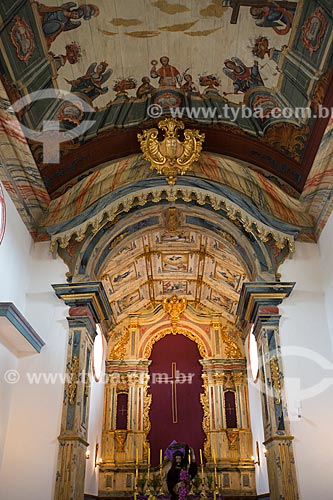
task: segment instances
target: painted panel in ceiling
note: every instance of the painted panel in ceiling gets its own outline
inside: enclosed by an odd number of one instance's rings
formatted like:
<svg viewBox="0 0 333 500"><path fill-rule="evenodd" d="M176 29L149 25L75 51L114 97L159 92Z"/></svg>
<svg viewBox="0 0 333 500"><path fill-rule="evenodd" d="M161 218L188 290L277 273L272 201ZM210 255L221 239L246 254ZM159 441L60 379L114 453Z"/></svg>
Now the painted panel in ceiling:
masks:
<svg viewBox="0 0 333 500"><path fill-rule="evenodd" d="M279 78L277 64L282 53L288 45L295 11L276 5L260 7L241 7L235 24L231 24L232 9L227 5L231 2L204 0L200 1L184 0L180 2L141 0L128 1L116 0L99 0L92 4L85 4L84 12L73 2L65 7L53 0L45 0L38 8L46 40L57 66L59 87L66 90L82 91L95 101L98 107L105 106L120 93L121 88L131 96L142 96L154 88L166 86L182 87L193 92L203 92L208 89L218 89L220 94L231 96L233 102L242 102L246 91L255 86L277 87ZM168 56L169 61L161 59Z"/></svg>
<svg viewBox="0 0 333 500"><path fill-rule="evenodd" d="M162 229L137 237L133 234L132 238L118 248L111 252L102 278L117 322L121 321L127 315L149 307L151 303L155 304L172 295L182 296L193 304L203 304L211 311L217 313L223 313L229 320L233 321L239 297L239 293L247 273L229 248L213 238L201 235L195 231L166 231ZM172 233L178 237L174 241L170 241ZM166 233L167 237L163 243Z"/></svg>

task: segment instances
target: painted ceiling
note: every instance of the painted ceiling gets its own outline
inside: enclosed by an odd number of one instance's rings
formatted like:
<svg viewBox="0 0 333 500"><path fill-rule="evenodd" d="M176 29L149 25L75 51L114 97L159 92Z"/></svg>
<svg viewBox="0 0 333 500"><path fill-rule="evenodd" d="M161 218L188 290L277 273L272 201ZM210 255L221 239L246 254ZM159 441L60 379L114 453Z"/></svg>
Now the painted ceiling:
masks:
<svg viewBox="0 0 333 500"><path fill-rule="evenodd" d="M117 323L131 314L155 304L162 302L164 298L179 295L187 299L189 303L202 306L213 313L223 313L224 317L230 321L234 322L240 291L246 276L244 268L229 248L215 239L204 236L194 231L186 230L171 231L165 230L152 232L139 238L132 238L125 244L119 245L116 252L111 252L108 258L109 262L102 277L103 284L106 291ZM234 239L229 237L231 249L236 243Z"/></svg>
<svg viewBox="0 0 333 500"><path fill-rule="evenodd" d="M68 266L67 281L75 283L102 282L112 310L112 323L117 326L127 320L129 316L139 314L143 311L150 313L160 307L163 300L174 296L183 297L198 315L223 316L231 325L235 323L237 306L244 281L260 280L274 281L279 266L291 250L285 240L275 241L276 233L265 234L264 227L259 227L257 233L247 222L247 229L231 219L227 220L204 204L178 203L164 199L162 203L141 203L139 210L132 210L123 202L126 210L121 213L117 210L114 218L106 217L92 228L88 226L85 232L64 241L53 240L52 245L56 244L59 254Z"/></svg>
<svg viewBox="0 0 333 500"><path fill-rule="evenodd" d="M111 73L103 84L103 92L93 102L99 108L106 106L117 97L116 84L123 79L133 79L136 83L135 88L127 90L129 97L135 97L143 77L150 77L150 84L157 90L159 86L159 78L152 73L153 66L151 62L157 60L157 70L161 67L160 58L166 55L170 59L169 63L179 72L179 82L178 87L186 84L185 75L191 75L196 89L204 93L203 76L215 75L219 83L218 88L221 95L228 93L231 101L244 102L244 93L233 94L233 79L224 73L224 61L237 56L246 66L252 67L256 58L252 53L257 37L266 34L269 38L271 48L277 52L271 56L278 59L283 47L288 46L291 32L291 25L285 25L282 21L276 22L276 29L257 26L261 23L249 14L249 7L241 7L236 25L230 23L232 11L231 7L223 7L223 2L219 0L214 2L184 0L177 2L146 0L125 1L117 0L99 0L97 4L99 9L99 15L86 22L82 22L79 28L60 34L51 45L51 50L57 56L66 52L65 47L75 41L80 47L82 56L76 64L65 63L58 71L57 83L60 88L70 90L72 81L85 74L90 64L105 61L108 65L105 73ZM260 72L263 84L270 88L277 87L280 73L276 61L267 54L260 62ZM56 4L51 0L47 0L43 3L50 6Z"/></svg>
<svg viewBox="0 0 333 500"><path fill-rule="evenodd" d="M329 0L285 2L210 0L193 1L149 0L98 0L93 4L62 3L51 0L41 2L4 0L0 7L2 20L1 69L3 83L12 102L23 96L42 89L57 88L69 91L89 105L94 123L85 134L76 136L73 128L87 117L80 107L53 99L34 100L27 106L19 107L16 114L22 123L32 129L42 130L45 120L59 120L70 141L61 144L60 160L44 154L42 144L30 138L29 143L49 196L56 198L64 184L82 178L89 170L111 160L139 152L137 131L156 121L147 111L152 104L160 106L163 113L169 113L171 108L188 107L200 111L195 117L184 116L191 126L198 125L206 134L204 149L248 162L248 168L261 168L297 194L302 192L328 119L274 118L271 109L278 107L310 107L317 111L319 105L333 100L330 94L332 47L332 14ZM260 117L234 116L241 103L253 111L261 107L263 113Z"/></svg>
<svg viewBox="0 0 333 500"><path fill-rule="evenodd" d="M93 4L55 1L3 0L0 4L0 47L2 151L2 180L34 238L46 239L80 226L76 237L81 238L81 223L98 224L109 202L122 199L131 204L146 188L163 194L148 194L155 199L180 197L202 199L204 190L209 190L211 203L216 208L230 199L238 206L239 222L252 220L273 228L290 236L313 240L324 224L331 206L328 162L331 132L330 118L312 119L298 117L278 119L271 116L272 107L307 106L317 112L320 105L331 106L333 102L332 54L333 18L330 0L285 1L237 0L96 0ZM171 109L187 107L201 112L191 118L183 117L186 126L205 132L204 153L192 170L177 181L179 193L163 191L164 177L150 170L140 154L137 132L156 125L157 118L148 115L148 107L158 105L167 116ZM60 132L66 140L58 146L54 131L45 136L54 149L44 156L43 144L25 130L42 131L45 123L50 120L60 124ZM241 103L253 111L259 106L264 110L264 116L231 119L223 114L226 109L239 111ZM41 91L56 88L70 92L75 101L69 102L49 96L38 99ZM92 126L84 134L76 134L76 127L91 118ZM14 103L24 96L29 96L22 107L10 108L8 101ZM58 240L65 245L71 235L67 233ZM192 185L201 193L188 194ZM203 109L215 114L200 114Z"/></svg>
<svg viewBox="0 0 333 500"><path fill-rule="evenodd" d="M186 298L197 313L221 314L230 322L234 323L240 290L245 280L277 280L280 264L293 249L296 237L313 242L326 221L332 205L332 175L329 165L333 155L332 138L333 123L327 118L317 119L299 116L276 118L272 113L273 108L306 107L317 113L321 105L333 106L333 15L330 0L284 1L172 0L102 0L83 4L57 1L3 0L0 4L1 31L0 58L1 83L0 110L1 178L34 238L38 240L51 239L51 248L59 253L68 265L67 279L76 283L102 279L113 313L113 325L119 325L129 315L154 308L165 298L175 294ZM137 137L138 132L156 125L158 117L151 112L152 107L168 117L174 109L195 109L197 114L182 116L187 128L196 128L205 133L204 151L198 162L172 186L143 159ZM163 215L166 208L182 214L175 227ZM70 93L70 100L55 98L48 90L57 88ZM262 116L240 116L242 104L252 113L261 107ZM51 122L61 128L47 131L43 126ZM92 122L84 132L76 132L88 119ZM45 144L30 131L36 131L45 139ZM24 95L26 100L17 106Z"/></svg>

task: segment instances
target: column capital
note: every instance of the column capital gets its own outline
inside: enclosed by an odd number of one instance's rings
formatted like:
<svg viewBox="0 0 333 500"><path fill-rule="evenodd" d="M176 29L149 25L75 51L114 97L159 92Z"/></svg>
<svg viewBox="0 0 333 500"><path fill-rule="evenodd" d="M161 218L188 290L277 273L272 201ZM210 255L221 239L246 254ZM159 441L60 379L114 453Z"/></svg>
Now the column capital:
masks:
<svg viewBox="0 0 333 500"><path fill-rule="evenodd" d="M96 334L96 324L93 320L91 316L92 315L86 314L88 315L70 315L67 319L69 326L70 329L81 328L85 328L92 342L94 341Z"/></svg>
<svg viewBox="0 0 333 500"><path fill-rule="evenodd" d="M295 282L249 282L243 284L237 310L237 315L241 322L255 323L259 316L268 316L270 317L278 315L278 306L284 299L290 295L295 285Z"/></svg>
<svg viewBox="0 0 333 500"><path fill-rule="evenodd" d="M95 323L100 323L104 321L112 321L112 310L106 295L102 282L87 282L83 283L76 283L54 284L52 286L57 296L64 301L66 305L70 306L71 308L86 307L89 311Z"/></svg>

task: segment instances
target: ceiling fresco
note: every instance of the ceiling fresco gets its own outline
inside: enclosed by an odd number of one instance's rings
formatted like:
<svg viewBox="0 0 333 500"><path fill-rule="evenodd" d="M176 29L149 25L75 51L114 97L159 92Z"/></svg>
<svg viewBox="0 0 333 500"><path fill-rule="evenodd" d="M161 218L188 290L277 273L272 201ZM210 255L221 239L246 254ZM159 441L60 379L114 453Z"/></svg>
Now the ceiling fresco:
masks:
<svg viewBox="0 0 333 500"><path fill-rule="evenodd" d="M293 7L288 10L281 7L254 8L251 15L249 7L241 7L236 24L230 24L232 9L219 0L214 2L205 1L194 2L190 0L179 2L140 0L133 2L114 0L98 0L98 8L87 9L87 21L74 21L60 31L53 19L55 14L40 4L37 9L41 17L43 31L57 67L57 84L61 88L75 92L90 93L89 97L99 109L106 106L118 96L127 94L129 98L149 96L160 87L172 87L198 94L215 88L221 96L225 96L235 102L243 102L246 91L256 86L277 87L280 74L278 63L282 52L288 46L297 3L288 2ZM87 80L90 74L96 82L96 95L86 89L83 77ZM55 2L46 0L43 5L54 8ZM74 1L70 11L77 12ZM268 15L260 16L266 8ZM162 56L169 59L161 62ZM73 56L65 54L76 52Z"/></svg>
<svg viewBox="0 0 333 500"><path fill-rule="evenodd" d="M217 313L223 312L224 317L233 322L242 285L246 277L245 271L228 247L215 239L204 236L200 233L188 230L171 231L167 230L156 231L139 238L132 238L123 245L119 245L116 252L109 253L109 262L102 277L103 283L114 313L115 319L117 323L132 313L147 307L151 304L160 303L165 297L179 295L185 298L191 303L200 304L207 310ZM230 236L231 246L237 244Z"/></svg>
<svg viewBox="0 0 333 500"><path fill-rule="evenodd" d="M97 0L93 3L19 0L3 0L0 4L0 62L1 88L0 99L1 178L33 237L38 240L50 239L66 247L72 237L81 242L88 227L98 228L103 218L116 216L143 204L175 200L208 205L247 228L249 234L261 232L268 238L270 227L275 240L290 246L296 237L314 241L327 219L331 205L329 158L332 153L329 117L318 119L303 117L275 118L271 111L276 107L309 107L314 113L322 105L333 106L333 16L330 0L285 1L173 0ZM147 111L157 105L164 115L184 107L196 110L197 114L182 117L186 127L198 129L205 134L202 156L192 170L178 180L175 191L168 190L163 176L148 170L148 163L142 159L137 133L156 124L157 118ZM60 132L66 140L58 146L55 132L49 131L48 142L56 145L46 158L42 143L22 132L20 125L42 132L46 120L60 123ZM44 95L43 90L57 88L69 92L74 100L68 101ZM264 115L240 116L242 104L253 112L260 108ZM93 123L83 134L76 134L77 127L88 119ZM31 96L24 105L8 107L24 96Z"/></svg>
<svg viewBox="0 0 333 500"><path fill-rule="evenodd" d="M332 48L332 14L329 0L286 2L204 0L198 1L136 0L124 2L120 0L97 0L94 4L45 0L41 2L4 0L0 7L2 20L1 65L2 81L12 102L23 96L42 89L57 88L71 92L79 101L75 104L52 99L34 100L29 105L17 110L18 119L31 129L41 129L45 120L60 120L62 128L71 140L61 144L60 163L43 154L43 144L28 139L47 191L51 198L56 198L65 183L82 178L88 170L108 161L138 152L137 132L154 121L150 106L158 106L162 113L170 114L170 109L188 107L197 114L183 117L191 125L199 125L206 135L205 150L248 161L248 168L260 168L298 194L302 192L328 119L309 119L302 117L274 117L271 111L277 107L310 107L314 110L332 100L330 93ZM76 137L73 129L87 117L87 110L82 108L82 101L88 105L94 123L85 134ZM240 104L245 104L252 113L260 108L261 115L243 116L240 112Z"/></svg>
<svg viewBox="0 0 333 500"><path fill-rule="evenodd" d="M278 268L291 250L285 241L276 242L276 232L265 235L260 229L256 232L250 225L246 229L236 221L223 219L220 214L206 206L185 203L181 204L164 200L163 204L153 203L117 215L112 219L106 218L78 238L68 238L65 242L53 240L52 244L68 267L67 279L69 283L102 282L112 310L112 324L117 325L141 311L153 312L167 298L171 299L174 295L185 298L198 315L210 314L223 316L229 323L235 324L237 306L243 283L256 279L260 281L274 281L278 275Z"/></svg>

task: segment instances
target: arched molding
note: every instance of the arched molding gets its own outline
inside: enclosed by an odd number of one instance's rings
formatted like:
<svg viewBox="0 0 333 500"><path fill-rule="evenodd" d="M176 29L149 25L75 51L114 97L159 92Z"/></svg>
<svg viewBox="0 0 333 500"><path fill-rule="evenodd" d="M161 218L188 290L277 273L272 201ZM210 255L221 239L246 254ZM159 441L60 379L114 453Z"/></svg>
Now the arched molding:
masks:
<svg viewBox="0 0 333 500"><path fill-rule="evenodd" d="M201 358L205 359L212 355L212 351L207 340L203 340L203 334L200 334L197 330L192 327L190 328L181 324L174 328L164 326L154 327L145 333L145 337L140 348L139 352L139 356L143 358L148 359L151 355L154 344L163 338L168 335L182 335L188 338L193 341L197 344L198 348Z"/></svg>
<svg viewBox="0 0 333 500"><path fill-rule="evenodd" d="M51 252L58 245L62 248L68 247L72 238L77 242L82 242L86 237L86 233L90 237L95 235L109 223L114 223L121 216L133 210L139 210L144 206L167 201L175 203L177 200L201 206L207 205L226 219L240 225L247 234L253 236L264 243L272 239L280 250L288 246L290 251L294 251L294 239L300 231L297 227L284 223L266 215L248 202L243 202L242 197L236 197L237 203L233 201L223 193L220 188L212 182L201 182L201 187L193 186L193 180L183 179L175 187L163 186L146 187L141 183L132 186L130 193L127 187L125 195L120 192L110 194L118 199L111 199L107 197L85 212L65 223L48 228L51 238Z"/></svg>
<svg viewBox="0 0 333 500"><path fill-rule="evenodd" d="M184 222L181 228L207 234L226 247L235 254L250 280L274 280L277 269L281 262L290 252L286 245L281 251L274 241L264 242L252 227L252 234L247 233L239 222L228 219L222 212L213 210L207 205L201 207L197 204L177 203L166 203L161 200L159 204L138 208L117 218L113 223L106 223L95 233L89 230L82 242L71 241L64 249L58 247L58 252L69 267L69 274L73 281L93 281L100 280L109 260L113 258L121 246L147 232L160 230L163 225L161 214L171 206L175 206L185 214L184 219L191 218L191 223ZM198 225L199 218L202 225Z"/></svg>
<svg viewBox="0 0 333 500"><path fill-rule="evenodd" d="M161 230L162 224L162 212L172 205L165 205L164 203L163 207L157 206L146 208L142 208L139 213L137 211L124 215L109 231L102 233L99 240L97 234L95 238L88 239L84 244L81 252L84 258L89 251L89 247L94 247L94 253L89 260L87 258L86 272L95 279L99 279L102 274L103 276L107 259L111 259L122 245L128 243L133 239L152 232L153 231ZM176 205L183 213L185 218L193 216L200 218L205 222L205 226L200 226L198 222L184 223L180 229L189 229L199 233L204 233L214 238L234 253L236 254L239 261L246 270L247 275L255 277L260 271L260 263L255 261L256 252L253 248L253 244L246 237L242 229L231 221L222 217L218 214L210 211L207 207L180 205ZM264 255L265 261L269 262L269 258L262 243L258 242ZM154 215L159 219L155 224L150 222ZM133 228L139 224L143 227L133 233ZM79 270L79 263L76 264L76 274ZM95 244L91 245L93 239ZM232 239L233 244L229 243Z"/></svg>
<svg viewBox="0 0 333 500"><path fill-rule="evenodd" d="M293 190L288 190L288 186L284 185L282 189L270 180L274 176L266 177L259 171L251 170L249 163L205 151L194 165L190 174L178 179L177 186L191 186L200 187L208 191L224 194L227 199L234 199L243 200L246 206L257 207L262 214L292 225L310 229L313 225L313 221L307 214ZM50 203L49 213L42 225L51 229L55 223L59 225L69 221L74 215L77 219L85 213L91 214L96 208L108 205L111 200L119 199L119 195L135 194L139 196L143 188L149 186L160 189L166 186L164 178L157 177L155 172L151 171L141 155L134 155L102 165L97 170L78 182ZM141 183L133 182L133 178L141 179ZM76 204L79 197L80 205Z"/></svg>

